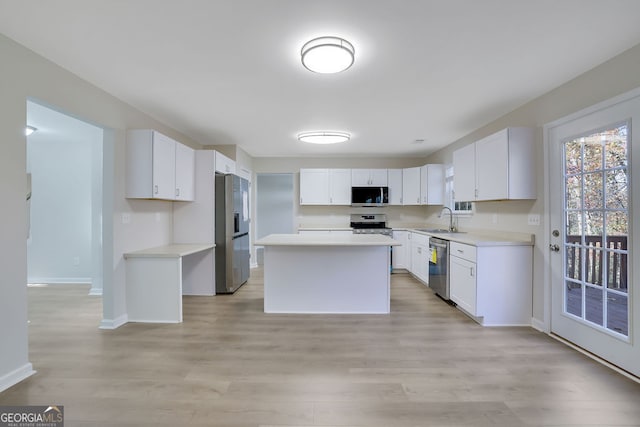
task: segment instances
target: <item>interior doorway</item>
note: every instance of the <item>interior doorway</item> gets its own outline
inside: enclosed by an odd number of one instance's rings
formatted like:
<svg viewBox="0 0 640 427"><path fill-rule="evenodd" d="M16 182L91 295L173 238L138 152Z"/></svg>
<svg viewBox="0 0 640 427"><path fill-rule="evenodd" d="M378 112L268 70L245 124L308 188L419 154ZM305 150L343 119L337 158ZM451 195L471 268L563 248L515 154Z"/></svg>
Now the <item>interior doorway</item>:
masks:
<svg viewBox="0 0 640 427"><path fill-rule="evenodd" d="M29 206L29 225L27 251L27 282L45 284L74 283L90 284L90 294L102 296L103 286L103 129L28 99L27 104L27 124L33 131L27 138L27 174L31 183Z"/></svg>
<svg viewBox="0 0 640 427"><path fill-rule="evenodd" d="M290 173L257 173L256 198L256 240L274 233L278 233L289 234L294 232L293 222L294 218L294 197L293 193L294 185L294 175ZM263 265L263 249L259 247L256 251L257 265Z"/></svg>

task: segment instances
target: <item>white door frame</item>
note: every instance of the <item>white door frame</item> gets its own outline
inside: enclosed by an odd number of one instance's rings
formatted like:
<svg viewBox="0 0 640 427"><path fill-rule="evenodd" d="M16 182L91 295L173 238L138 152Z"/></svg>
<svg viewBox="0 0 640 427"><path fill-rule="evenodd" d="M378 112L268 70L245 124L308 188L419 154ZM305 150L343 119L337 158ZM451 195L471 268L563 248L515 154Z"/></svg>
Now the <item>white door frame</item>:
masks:
<svg viewBox="0 0 640 427"><path fill-rule="evenodd" d="M544 306L544 318L542 322L536 322L538 327L547 333L551 333L552 303L552 283L551 252L548 248L551 243L551 182L550 178L551 164L550 158L551 142L549 135L551 129L563 125L580 118L609 108L619 103L627 101L640 96L640 88L636 88L623 94L601 102L544 125L543 130L544 174L545 232L541 249L543 253L545 267L543 296ZM638 236L638 227L634 227L633 214L633 207L638 205L638 201L633 198L633 189L629 196L631 201L630 208L630 223L631 237ZM629 266L630 278L634 277L631 272L634 262L638 260L640 254L633 252L633 258L629 258ZM634 295L640 290L636 289L629 295L631 305L635 299ZM638 336L638 332L633 332L631 324L629 339L633 340L634 336ZM638 152L638 148L631 146L629 150L631 159L634 151ZM632 174L640 171L632 171L630 160L631 182L633 182ZM640 128L635 130L640 133ZM637 321L633 322L637 325Z"/></svg>

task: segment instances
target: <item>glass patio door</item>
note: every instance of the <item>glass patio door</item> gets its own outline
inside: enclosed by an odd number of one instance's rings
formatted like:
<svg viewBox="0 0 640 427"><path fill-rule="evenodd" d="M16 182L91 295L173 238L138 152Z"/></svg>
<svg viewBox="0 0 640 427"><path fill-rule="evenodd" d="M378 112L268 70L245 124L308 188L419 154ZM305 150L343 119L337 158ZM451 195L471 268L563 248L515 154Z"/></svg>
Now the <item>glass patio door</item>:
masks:
<svg viewBox="0 0 640 427"><path fill-rule="evenodd" d="M634 312L638 305L638 297L633 293L632 254L633 205L631 171L632 148L640 145L640 141L632 139L632 123L640 123L640 96L580 115L555 126L548 127L550 187L550 215L551 319L551 331L556 334L628 371L640 377L640 352L638 343L638 329L632 321Z"/></svg>

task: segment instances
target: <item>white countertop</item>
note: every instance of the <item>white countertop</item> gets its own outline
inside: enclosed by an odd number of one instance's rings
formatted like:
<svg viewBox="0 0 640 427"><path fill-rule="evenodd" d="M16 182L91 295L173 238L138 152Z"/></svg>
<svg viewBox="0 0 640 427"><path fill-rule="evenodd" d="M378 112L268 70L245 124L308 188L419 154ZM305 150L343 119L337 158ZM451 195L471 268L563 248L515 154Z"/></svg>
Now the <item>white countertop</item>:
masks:
<svg viewBox="0 0 640 427"><path fill-rule="evenodd" d="M475 231L452 233L437 233L422 231L412 228L394 228L394 230L404 230L422 234L450 241L462 243L474 246L533 246L535 241L535 235L524 233L505 232L497 231Z"/></svg>
<svg viewBox="0 0 640 427"><path fill-rule="evenodd" d="M128 258L177 258L210 249L216 246L213 244L170 244L172 245L167 245L150 248L127 253L124 254L125 259Z"/></svg>
<svg viewBox="0 0 640 427"><path fill-rule="evenodd" d="M433 225L407 224L396 224L390 224L390 226L395 232L401 230L414 232L446 240L477 246L533 246L535 242L535 234L500 231L498 230L471 230L460 233L435 233L418 230L425 228L441 228L442 226ZM315 230L319 231L330 230L351 230L351 228L331 225L313 225L300 226L298 230Z"/></svg>
<svg viewBox="0 0 640 427"><path fill-rule="evenodd" d="M323 234L271 234L255 242L255 246L396 246L401 243L389 237L379 234L351 234L345 235Z"/></svg>

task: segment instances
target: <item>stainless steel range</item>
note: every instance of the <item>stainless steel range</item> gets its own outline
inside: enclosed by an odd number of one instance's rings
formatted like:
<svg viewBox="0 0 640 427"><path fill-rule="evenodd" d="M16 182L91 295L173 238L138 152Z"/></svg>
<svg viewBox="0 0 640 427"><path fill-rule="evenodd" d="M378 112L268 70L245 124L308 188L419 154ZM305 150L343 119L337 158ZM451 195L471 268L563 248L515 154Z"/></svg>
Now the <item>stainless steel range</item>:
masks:
<svg viewBox="0 0 640 427"><path fill-rule="evenodd" d="M392 235L392 229L386 226L386 214L350 214L350 225L352 228L354 234L382 234L391 237Z"/></svg>

